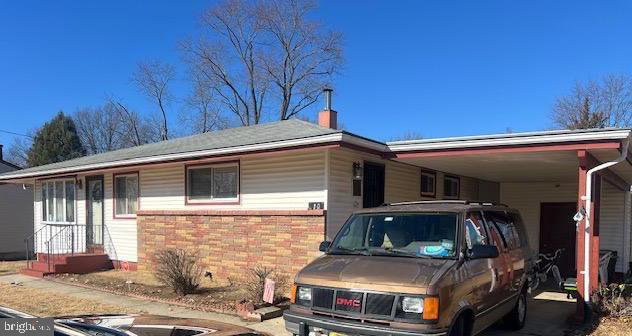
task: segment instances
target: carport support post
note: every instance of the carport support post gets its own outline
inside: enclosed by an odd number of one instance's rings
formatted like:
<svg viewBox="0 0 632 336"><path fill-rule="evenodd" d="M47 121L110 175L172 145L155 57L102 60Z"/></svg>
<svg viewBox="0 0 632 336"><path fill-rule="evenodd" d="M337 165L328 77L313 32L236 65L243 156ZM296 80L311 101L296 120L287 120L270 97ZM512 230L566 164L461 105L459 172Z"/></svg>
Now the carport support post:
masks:
<svg viewBox="0 0 632 336"><path fill-rule="evenodd" d="M585 260L585 253L586 223L585 218L578 222L577 235L577 254L576 258L577 272L577 287L578 291L577 302L577 319L583 320L590 311L586 311L584 292L584 284L588 276L591 292L597 289L599 284L598 280L599 260L599 225L601 177L599 174L594 174L592 181L592 195L590 195L590 226L588 229L589 233L590 245L589 261L590 265L590 274L585 274L584 270ZM586 179L588 170L600 163L585 150L580 150L577 152L579 165L578 174L578 209L586 208L586 202L583 198L586 194L587 190Z"/></svg>
<svg viewBox="0 0 632 336"><path fill-rule="evenodd" d="M584 274L583 270L584 266L585 226L585 218L577 222L576 239L576 267L577 271L576 275L577 281L577 301L576 314L575 318L580 321L584 321L584 305L585 305L583 296L584 280ZM577 152L578 156L578 198L577 203L578 211L584 208L584 202L582 198L586 193L586 178L588 169L587 164L586 151L581 150Z"/></svg>

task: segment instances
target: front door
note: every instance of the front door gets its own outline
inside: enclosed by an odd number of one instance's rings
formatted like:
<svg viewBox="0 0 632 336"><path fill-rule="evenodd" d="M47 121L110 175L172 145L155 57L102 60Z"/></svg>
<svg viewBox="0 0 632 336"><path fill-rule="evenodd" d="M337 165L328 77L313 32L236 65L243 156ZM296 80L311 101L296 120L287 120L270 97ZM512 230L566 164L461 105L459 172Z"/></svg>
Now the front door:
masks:
<svg viewBox="0 0 632 336"><path fill-rule="evenodd" d="M87 204L86 206L87 210L86 227L86 246L102 245L103 243L104 206L104 189L103 176L86 177L86 200Z"/></svg>
<svg viewBox="0 0 632 336"><path fill-rule="evenodd" d="M558 266L562 277L575 277L576 273L576 223L573 218L577 210L577 203L541 203L540 234L540 253L553 253L558 249L563 248L564 250L561 255Z"/></svg>
<svg viewBox="0 0 632 336"><path fill-rule="evenodd" d="M384 202L385 174L385 169L384 165L364 161L363 196L363 207L366 208L381 206Z"/></svg>

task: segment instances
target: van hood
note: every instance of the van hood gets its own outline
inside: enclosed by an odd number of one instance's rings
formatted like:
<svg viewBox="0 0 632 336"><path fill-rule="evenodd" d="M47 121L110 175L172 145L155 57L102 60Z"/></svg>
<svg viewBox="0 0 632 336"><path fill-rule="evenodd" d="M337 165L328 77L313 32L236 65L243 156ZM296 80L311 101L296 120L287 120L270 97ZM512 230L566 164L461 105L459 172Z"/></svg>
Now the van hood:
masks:
<svg viewBox="0 0 632 336"><path fill-rule="evenodd" d="M422 294L428 294L428 291L451 267L455 265L456 261L451 259L433 259L392 256L337 255L325 255L315 260L300 271L296 277L296 283L337 288L362 289L381 291L389 291Z"/></svg>

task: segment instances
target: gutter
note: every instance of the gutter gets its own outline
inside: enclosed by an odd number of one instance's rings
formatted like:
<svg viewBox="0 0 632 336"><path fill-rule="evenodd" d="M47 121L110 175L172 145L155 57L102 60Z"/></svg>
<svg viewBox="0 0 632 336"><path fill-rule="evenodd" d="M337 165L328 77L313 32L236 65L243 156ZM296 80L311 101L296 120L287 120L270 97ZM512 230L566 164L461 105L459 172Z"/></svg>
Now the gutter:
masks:
<svg viewBox="0 0 632 336"><path fill-rule="evenodd" d="M590 234L592 199L592 178L593 174L599 171L615 165L627 159L630 140L629 137L624 140L620 156L614 160L609 162L603 163L589 170L588 171L586 177L586 194L581 198L585 203L586 215L585 219L584 240L584 286L583 290L585 303L590 301Z"/></svg>

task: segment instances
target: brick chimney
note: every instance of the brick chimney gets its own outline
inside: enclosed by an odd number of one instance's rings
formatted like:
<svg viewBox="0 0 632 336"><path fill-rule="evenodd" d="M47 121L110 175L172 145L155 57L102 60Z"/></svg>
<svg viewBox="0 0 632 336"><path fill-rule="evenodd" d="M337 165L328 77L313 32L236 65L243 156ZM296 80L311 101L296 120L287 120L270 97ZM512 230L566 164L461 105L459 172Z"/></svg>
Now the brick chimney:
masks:
<svg viewBox="0 0 632 336"><path fill-rule="evenodd" d="M337 129L337 112L331 109L331 103L332 93L333 89L328 88L323 89L325 100L325 106L324 110L320 111L318 115L318 125L328 128Z"/></svg>

